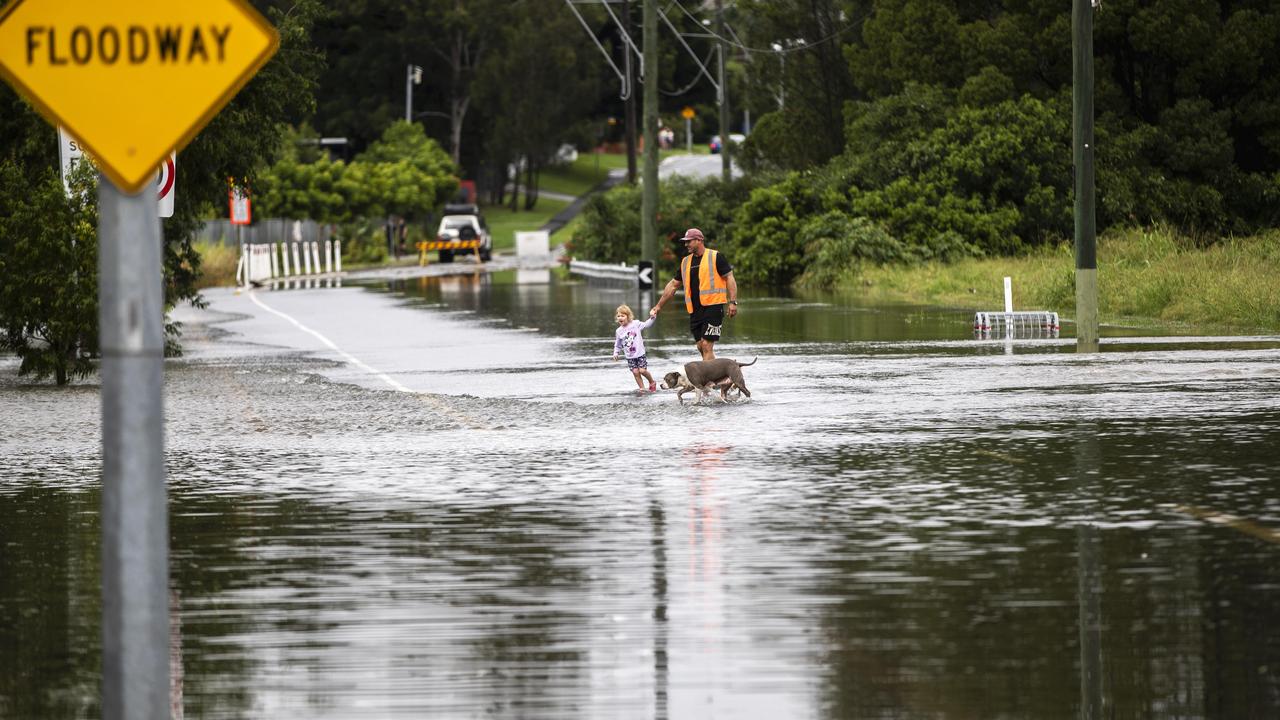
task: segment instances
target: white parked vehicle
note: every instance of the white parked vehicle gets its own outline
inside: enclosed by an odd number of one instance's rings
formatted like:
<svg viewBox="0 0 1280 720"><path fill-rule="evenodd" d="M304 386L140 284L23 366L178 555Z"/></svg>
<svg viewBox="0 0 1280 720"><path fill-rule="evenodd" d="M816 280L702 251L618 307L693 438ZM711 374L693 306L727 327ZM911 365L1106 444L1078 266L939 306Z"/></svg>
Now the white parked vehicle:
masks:
<svg viewBox="0 0 1280 720"><path fill-rule="evenodd" d="M492 240L488 227L475 205L461 206L446 206L444 215L441 220L437 232L437 240L443 241L472 240L480 240L479 255L482 262L488 262L492 255ZM440 262L451 262L455 251L440 249ZM471 210L472 212L453 214L462 209Z"/></svg>

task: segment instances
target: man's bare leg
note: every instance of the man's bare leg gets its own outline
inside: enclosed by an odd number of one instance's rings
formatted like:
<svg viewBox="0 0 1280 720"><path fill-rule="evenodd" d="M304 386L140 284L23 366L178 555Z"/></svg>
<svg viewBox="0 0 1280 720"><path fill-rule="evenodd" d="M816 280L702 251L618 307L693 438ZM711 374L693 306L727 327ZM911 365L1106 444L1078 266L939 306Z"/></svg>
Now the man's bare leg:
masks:
<svg viewBox="0 0 1280 720"><path fill-rule="evenodd" d="M703 361L715 360L714 349L714 343L710 342L705 339L701 339L697 341L696 346L700 353Z"/></svg>

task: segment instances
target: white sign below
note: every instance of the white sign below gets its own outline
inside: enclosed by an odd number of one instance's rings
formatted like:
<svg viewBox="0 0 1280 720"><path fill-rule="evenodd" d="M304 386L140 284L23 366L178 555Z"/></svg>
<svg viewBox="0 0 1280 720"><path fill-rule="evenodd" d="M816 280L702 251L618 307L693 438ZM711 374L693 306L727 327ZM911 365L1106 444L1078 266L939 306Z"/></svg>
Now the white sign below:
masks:
<svg viewBox="0 0 1280 720"><path fill-rule="evenodd" d="M174 210L174 200L176 193L176 153L171 153L169 157L158 169L156 183L158 198L158 217L171 218ZM61 174L66 194L71 195L70 176L79 163L85 156L84 147L60 125L58 131Z"/></svg>

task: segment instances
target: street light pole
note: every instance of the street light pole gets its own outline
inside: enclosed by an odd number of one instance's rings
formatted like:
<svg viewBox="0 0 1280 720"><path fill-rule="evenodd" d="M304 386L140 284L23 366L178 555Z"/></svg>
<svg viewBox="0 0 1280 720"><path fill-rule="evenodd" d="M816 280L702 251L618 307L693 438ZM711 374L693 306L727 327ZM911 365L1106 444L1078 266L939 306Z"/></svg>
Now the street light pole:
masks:
<svg viewBox="0 0 1280 720"><path fill-rule="evenodd" d="M625 144L627 155L627 182L634 187L637 179L637 156L636 152L637 138L637 127L635 89L635 72L631 52L624 43L623 50L625 60L626 86L630 89L625 100L624 114L625 124ZM628 36L633 35L633 19L630 0L624 0L623 9L626 25L625 30Z"/></svg>
<svg viewBox="0 0 1280 720"><path fill-rule="evenodd" d="M413 117L412 106L413 85L421 83L423 69L419 66L408 64L406 71L406 85L405 118L405 122L412 122Z"/></svg>
<svg viewBox="0 0 1280 720"><path fill-rule="evenodd" d="M729 99L729 88L726 80L725 51L726 44L724 38L725 34L723 0L716 0L716 22L717 48L719 61L718 74L718 79L720 94L719 123L721 142L722 168L722 179L727 184L731 179L731 149L729 117L730 110Z"/></svg>

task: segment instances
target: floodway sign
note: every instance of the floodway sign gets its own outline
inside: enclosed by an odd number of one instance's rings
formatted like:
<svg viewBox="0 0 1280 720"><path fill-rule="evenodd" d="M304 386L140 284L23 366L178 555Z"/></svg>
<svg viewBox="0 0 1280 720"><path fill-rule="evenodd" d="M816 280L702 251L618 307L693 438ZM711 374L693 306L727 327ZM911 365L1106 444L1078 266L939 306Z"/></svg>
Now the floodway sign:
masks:
<svg viewBox="0 0 1280 720"><path fill-rule="evenodd" d="M63 125L90 150L105 174L124 192L135 193L154 180L157 166L189 142L274 54L280 42L276 30L244 0L14 0L0 14L0 76L25 95L51 123Z"/></svg>

